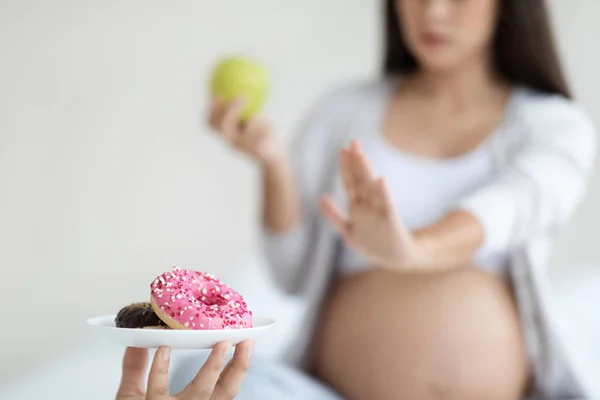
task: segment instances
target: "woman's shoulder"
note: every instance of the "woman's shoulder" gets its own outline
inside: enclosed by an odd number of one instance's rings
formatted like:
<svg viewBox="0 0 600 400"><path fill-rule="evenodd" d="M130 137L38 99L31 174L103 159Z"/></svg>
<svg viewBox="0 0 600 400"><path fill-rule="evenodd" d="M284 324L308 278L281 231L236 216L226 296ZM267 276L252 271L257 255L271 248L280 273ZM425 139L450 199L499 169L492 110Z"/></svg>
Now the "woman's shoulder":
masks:
<svg viewBox="0 0 600 400"><path fill-rule="evenodd" d="M524 122L533 127L555 127L555 129L566 128L571 131L575 130L594 131L593 123L581 105L576 101L559 94L551 94L524 87L517 88L519 100L518 105L519 112Z"/></svg>
<svg viewBox="0 0 600 400"><path fill-rule="evenodd" d="M596 130L592 121L581 105L574 100L558 94L550 94L527 88L519 87L517 98L517 118L516 123L520 125L520 131L525 134L531 139L538 141L552 141L567 147L579 146L583 152L585 148L596 148Z"/></svg>
<svg viewBox="0 0 600 400"><path fill-rule="evenodd" d="M351 126L356 125L373 115L380 103L379 99L383 98L382 94L386 93L389 83L386 79L373 79L366 81L356 81L334 85L321 94L315 103L303 118L294 146L297 149L306 149L306 153L314 154L319 151L324 152L322 157L327 157L330 148L329 144L335 143L334 148L348 136Z"/></svg>
<svg viewBox="0 0 600 400"><path fill-rule="evenodd" d="M327 89L320 97L319 104L319 108L330 110L338 110L346 112L352 109L365 109L363 107L376 106L378 101L387 93L393 85L393 78L382 78L384 77L365 80L338 83Z"/></svg>

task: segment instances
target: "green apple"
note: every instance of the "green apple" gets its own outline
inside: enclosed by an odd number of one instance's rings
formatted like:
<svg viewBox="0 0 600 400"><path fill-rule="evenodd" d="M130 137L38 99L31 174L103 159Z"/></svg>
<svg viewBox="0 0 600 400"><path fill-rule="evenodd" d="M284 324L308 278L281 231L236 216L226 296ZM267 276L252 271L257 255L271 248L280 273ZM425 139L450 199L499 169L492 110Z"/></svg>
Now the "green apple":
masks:
<svg viewBox="0 0 600 400"><path fill-rule="evenodd" d="M210 85L211 95L223 101L229 102L237 98L243 99L244 103L244 107L241 113L241 119L246 120L256 115L261 109L266 99L269 87L269 78L267 70L260 64L251 58L240 56L232 56L221 59L213 70Z"/></svg>

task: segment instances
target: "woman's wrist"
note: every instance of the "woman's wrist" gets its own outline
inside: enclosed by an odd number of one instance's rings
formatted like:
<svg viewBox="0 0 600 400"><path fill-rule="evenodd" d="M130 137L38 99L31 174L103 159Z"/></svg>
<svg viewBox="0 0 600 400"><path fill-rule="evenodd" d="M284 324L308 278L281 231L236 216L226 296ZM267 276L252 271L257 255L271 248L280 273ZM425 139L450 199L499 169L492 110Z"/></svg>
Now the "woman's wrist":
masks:
<svg viewBox="0 0 600 400"><path fill-rule="evenodd" d="M288 157L286 153L283 149L277 149L272 151L266 156L258 160L260 165L264 172L272 172L279 171L283 169L287 170L289 165L289 161Z"/></svg>
<svg viewBox="0 0 600 400"><path fill-rule="evenodd" d="M407 269L412 270L428 270L435 269L435 266L439 264L437 260L437 256L433 238L424 231L419 232L414 232L412 235L412 249L407 259Z"/></svg>
<svg viewBox="0 0 600 400"><path fill-rule="evenodd" d="M450 269L468 265L483 241L483 229L474 216L464 211L456 211L449 214L433 225L416 231L412 233L412 250L407 258L408 269L415 270L431 270Z"/></svg>
<svg viewBox="0 0 600 400"><path fill-rule="evenodd" d="M404 245L402 253L391 256L388 260L381 260L380 264L386 268L401 271L413 271L431 269L431 267L434 263L434 256L433 249L430 244L425 235L420 234L415 236L411 234L410 237Z"/></svg>

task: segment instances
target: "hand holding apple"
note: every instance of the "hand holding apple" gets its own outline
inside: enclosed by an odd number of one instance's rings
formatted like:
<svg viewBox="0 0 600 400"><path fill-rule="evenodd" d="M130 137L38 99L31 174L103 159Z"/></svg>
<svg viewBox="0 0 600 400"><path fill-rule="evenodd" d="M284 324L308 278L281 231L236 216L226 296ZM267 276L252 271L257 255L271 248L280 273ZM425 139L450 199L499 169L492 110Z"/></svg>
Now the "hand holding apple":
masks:
<svg viewBox="0 0 600 400"><path fill-rule="evenodd" d="M268 77L266 71L258 64L250 59L229 57L219 63L213 72L211 84L211 93L213 97L213 102L209 111L209 124L229 143L235 148L247 154L264 166L275 166L283 157L283 151L275 139L274 130L269 121L257 115L265 100L268 87Z"/></svg>
<svg viewBox="0 0 600 400"><path fill-rule="evenodd" d="M211 84L211 92L212 96L224 102L229 103L237 99L241 99L245 102L240 115L241 120L246 121L253 117L259 112L265 101L268 93L269 85L269 78L267 70L260 64L252 59L247 57L236 57L233 56L224 58L217 64L212 73Z"/></svg>

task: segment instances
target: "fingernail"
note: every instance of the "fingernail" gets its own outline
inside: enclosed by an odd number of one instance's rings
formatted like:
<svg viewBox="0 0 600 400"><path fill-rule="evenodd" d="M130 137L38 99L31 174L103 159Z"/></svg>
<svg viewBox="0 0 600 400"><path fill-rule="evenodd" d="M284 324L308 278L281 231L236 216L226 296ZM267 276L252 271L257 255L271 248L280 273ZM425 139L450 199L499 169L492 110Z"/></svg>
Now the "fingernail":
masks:
<svg viewBox="0 0 600 400"><path fill-rule="evenodd" d="M163 359L165 362L169 362L170 358L170 348L168 347L163 347L161 351L162 351L162 355Z"/></svg>
<svg viewBox="0 0 600 400"><path fill-rule="evenodd" d="M254 343L255 342L251 341L248 346L247 352L247 356L249 359L252 355L254 347Z"/></svg>

